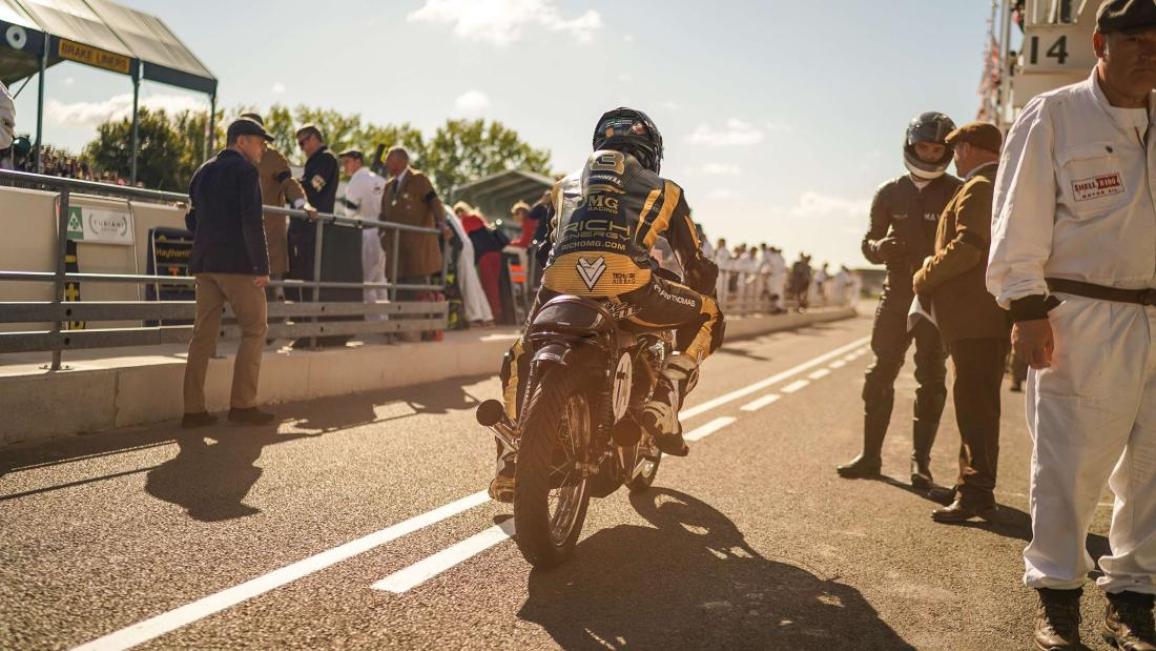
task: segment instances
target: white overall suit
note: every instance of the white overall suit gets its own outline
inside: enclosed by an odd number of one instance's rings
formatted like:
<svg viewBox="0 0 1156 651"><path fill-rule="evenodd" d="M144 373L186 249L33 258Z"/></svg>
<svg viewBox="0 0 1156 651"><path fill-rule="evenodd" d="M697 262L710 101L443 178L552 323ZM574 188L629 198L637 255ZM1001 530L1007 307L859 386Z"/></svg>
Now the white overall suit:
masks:
<svg viewBox="0 0 1156 651"><path fill-rule="evenodd" d="M1025 550L1025 585L1034 588L1072 589L1080 586L1094 565L1085 548L1086 533L1106 481L1115 495L1110 537L1112 554L1099 559L1105 575L1097 581L1108 592L1156 593L1156 366L1156 307L1055 294L1063 302L1046 314L1056 338L1051 368L1030 372L1026 397L1027 421L1034 440L1030 493L1033 539ZM1030 102L1009 133L996 183L993 229L987 284L1003 308L1024 297L1050 294L1044 278L1058 278L1126 289L1156 288L1156 200L1153 195L1156 172L1156 136L1145 138L1151 118L1147 109L1116 109L1108 104L1094 73L1088 80L1041 95Z"/></svg>
<svg viewBox="0 0 1156 651"><path fill-rule="evenodd" d="M378 220L385 180L365 167L361 167L353 174L346 188L346 201L355 212L354 217L367 220ZM361 254L364 283L386 283L386 255L382 247L380 232L377 227L363 229ZM384 288L367 288L363 290L365 303L389 302L388 290ZM372 315L367 320L385 320L385 315Z"/></svg>

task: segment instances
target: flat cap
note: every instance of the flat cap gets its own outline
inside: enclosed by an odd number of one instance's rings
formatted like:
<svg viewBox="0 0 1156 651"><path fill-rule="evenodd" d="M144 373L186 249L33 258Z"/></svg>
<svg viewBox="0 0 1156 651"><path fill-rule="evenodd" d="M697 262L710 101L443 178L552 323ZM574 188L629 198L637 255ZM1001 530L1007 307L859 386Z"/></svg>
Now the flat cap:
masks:
<svg viewBox="0 0 1156 651"><path fill-rule="evenodd" d="M1156 28L1156 0L1104 0L1098 9L1096 27L1101 33L1128 32Z"/></svg>
<svg viewBox="0 0 1156 651"><path fill-rule="evenodd" d="M348 148L340 153L338 157L344 158L348 157L360 161L364 161L364 153L360 149L354 148Z"/></svg>
<svg viewBox="0 0 1156 651"><path fill-rule="evenodd" d="M260 136L267 142L271 142L275 139L268 134L262 125L255 121L249 118L238 118L231 123L227 129L227 138L230 142L237 136L243 135Z"/></svg>
<svg viewBox="0 0 1156 651"><path fill-rule="evenodd" d="M1000 153L1003 137L998 127L991 123L980 121L974 121L962 125L949 133L945 140L948 145L954 145L961 142L968 143L994 153Z"/></svg>

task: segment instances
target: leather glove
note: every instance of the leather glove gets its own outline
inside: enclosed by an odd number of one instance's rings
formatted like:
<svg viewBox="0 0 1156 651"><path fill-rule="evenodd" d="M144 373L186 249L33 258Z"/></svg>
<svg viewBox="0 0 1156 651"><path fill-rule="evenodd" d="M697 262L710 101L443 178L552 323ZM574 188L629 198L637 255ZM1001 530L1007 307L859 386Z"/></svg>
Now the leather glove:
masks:
<svg viewBox="0 0 1156 651"><path fill-rule="evenodd" d="M886 263L892 262L900 259L908 255L908 250L906 244L900 239L893 236L889 236L877 241L872 244L873 251Z"/></svg>
<svg viewBox="0 0 1156 651"><path fill-rule="evenodd" d="M719 273L719 267L713 262L702 258L696 266L687 272L686 282L689 287L702 294L709 296L715 296L717 288L717 280Z"/></svg>

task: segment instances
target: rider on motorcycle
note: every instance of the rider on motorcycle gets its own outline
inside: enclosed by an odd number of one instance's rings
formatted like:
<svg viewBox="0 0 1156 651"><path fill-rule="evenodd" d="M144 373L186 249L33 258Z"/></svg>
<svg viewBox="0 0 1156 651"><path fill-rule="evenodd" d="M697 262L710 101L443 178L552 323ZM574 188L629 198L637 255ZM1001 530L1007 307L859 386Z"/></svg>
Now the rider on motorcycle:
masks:
<svg viewBox="0 0 1156 651"><path fill-rule="evenodd" d="M677 415L686 395L696 383L699 363L722 344L724 320L714 297L718 267L702 255L700 241L680 185L658 176L664 149L660 132L644 112L622 107L603 114L593 133L593 152L581 170L559 181L552 194L555 215L549 235L552 246L535 306L564 294L600 300L617 319L646 327L677 329L677 351L666 360L659 385L644 408L641 425L654 437L660 450L679 457L689 453ZM507 354L501 371L507 417L516 423L530 358L519 339ZM512 500L515 454L499 443L497 476L490 486L490 496L501 501ZM665 237L684 271L683 284L662 277L650 253L659 237Z"/></svg>

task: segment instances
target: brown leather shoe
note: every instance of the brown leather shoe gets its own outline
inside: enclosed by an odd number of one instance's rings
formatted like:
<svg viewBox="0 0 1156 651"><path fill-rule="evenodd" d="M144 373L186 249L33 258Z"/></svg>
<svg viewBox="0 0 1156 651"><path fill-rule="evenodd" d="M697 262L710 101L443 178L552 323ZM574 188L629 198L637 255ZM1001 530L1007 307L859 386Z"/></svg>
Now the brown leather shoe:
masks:
<svg viewBox="0 0 1156 651"><path fill-rule="evenodd" d="M934 510L931 515L933 520L940 523L959 523L967 521L973 518L990 519L998 511L998 507L993 503L982 503L978 504L966 501L958 495L955 500L948 506Z"/></svg>
<svg viewBox="0 0 1156 651"><path fill-rule="evenodd" d="M1110 645L1122 651L1156 651L1156 624L1153 614L1154 595L1126 591L1106 594L1108 602L1101 635Z"/></svg>
<svg viewBox="0 0 1156 651"><path fill-rule="evenodd" d="M210 426L217 422L217 417L207 412L197 412L193 413L185 413L182 418L181 425L183 429L191 429Z"/></svg>
<svg viewBox="0 0 1156 651"><path fill-rule="evenodd" d="M1085 649L1079 638L1081 589L1070 590L1038 589L1039 603L1037 607L1034 632L1033 647L1036 651L1064 651Z"/></svg>

